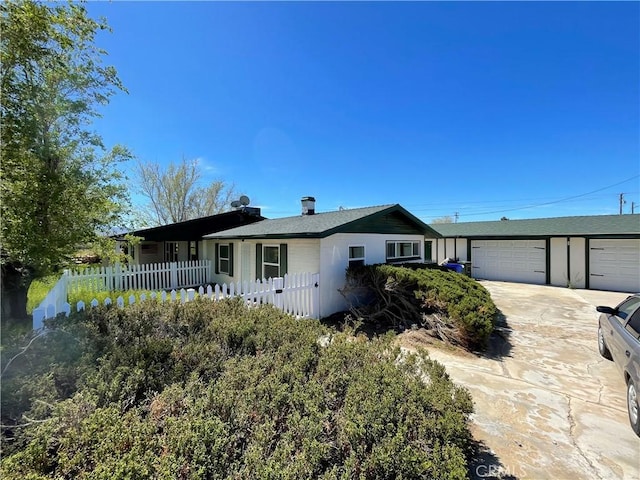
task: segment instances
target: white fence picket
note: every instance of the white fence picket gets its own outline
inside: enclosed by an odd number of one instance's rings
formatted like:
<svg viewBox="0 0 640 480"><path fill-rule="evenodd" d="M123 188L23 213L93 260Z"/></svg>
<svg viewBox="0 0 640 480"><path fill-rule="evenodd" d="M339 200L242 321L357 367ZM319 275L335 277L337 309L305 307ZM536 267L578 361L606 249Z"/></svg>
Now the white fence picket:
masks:
<svg viewBox="0 0 640 480"><path fill-rule="evenodd" d="M187 302L195 300L196 292L194 288L186 289L173 286L169 293L160 286L193 281L208 278L203 269L200 261L142 266L124 269L119 266L90 268L82 272L66 272L41 304L33 312L33 328L40 328L46 318L53 318L59 313L70 314L71 307L66 301L68 292L76 289L99 288L103 291L108 285L112 289L163 289L159 295L153 292L149 296L150 300ZM301 273L286 275L281 277L258 280L254 282L241 282L203 287L199 286L197 293L199 297L211 299L213 301L239 296L250 307L268 303L296 317L319 318L319 274ZM136 303L135 295L131 295L126 299L120 296L114 301L119 308ZM79 301L75 307L77 311L96 307L101 303L95 298L87 305ZM113 305L113 300L107 297L103 303L107 306ZM148 297L141 293L139 301L144 302ZM187 271L188 267L193 268L192 272Z"/></svg>

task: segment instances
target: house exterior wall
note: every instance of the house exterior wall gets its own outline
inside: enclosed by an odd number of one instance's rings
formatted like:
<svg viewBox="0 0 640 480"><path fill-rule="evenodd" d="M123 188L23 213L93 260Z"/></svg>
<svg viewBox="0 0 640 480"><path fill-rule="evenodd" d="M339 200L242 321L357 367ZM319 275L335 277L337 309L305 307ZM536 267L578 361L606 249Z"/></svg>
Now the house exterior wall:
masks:
<svg viewBox="0 0 640 480"><path fill-rule="evenodd" d="M416 241L421 243L421 258L415 261L424 261L424 235L394 234L335 234L320 240L320 318L325 317L337 312L348 309L347 302L338 290L344 287L345 281L345 273L348 266L350 246L365 246L365 264L386 263L386 241Z"/></svg>
<svg viewBox="0 0 640 480"><path fill-rule="evenodd" d="M165 255L165 241L156 242L152 241L143 241L134 247L133 264L152 264L166 262ZM189 241L179 241L171 243L178 243L178 257L177 261L185 261L190 260ZM205 242L201 240L197 242L198 256L198 260L207 258L204 254L203 248L207 248Z"/></svg>
<svg viewBox="0 0 640 480"><path fill-rule="evenodd" d="M441 238L434 241L433 259L438 263L442 262L446 258L456 258L460 261L468 261L468 239L464 238Z"/></svg>
<svg viewBox="0 0 640 480"><path fill-rule="evenodd" d="M586 288L586 260L587 256L586 247L586 239L583 237L554 237L550 239L550 281L551 285L564 287L579 288Z"/></svg>
<svg viewBox="0 0 640 480"><path fill-rule="evenodd" d="M320 253L321 239L293 239L282 242L288 244L288 273L303 273L307 272L314 273L320 273L321 267L321 257Z"/></svg>
<svg viewBox="0 0 640 480"><path fill-rule="evenodd" d="M320 273L320 318L349 308L338 289L343 287L345 282L345 272L348 266L350 246L365 246L365 260L366 264L386 263L386 241L405 241L420 242L420 257L417 261L423 261L424 235L340 233L321 239L254 239L242 241L238 240L229 242L210 239L204 241L203 257L212 261L212 282L221 284L235 282L252 281L256 279L256 245L287 245L287 273ZM234 259L233 276L215 273L215 243L233 243Z"/></svg>
<svg viewBox="0 0 640 480"><path fill-rule="evenodd" d="M549 270L549 283L554 286L577 288L586 288L587 269L586 262L588 254L586 250L587 243L585 237L550 237L549 242L548 260ZM434 247L438 251L433 253L439 263L446 258L457 258L461 261L468 261L468 238L448 238L435 240Z"/></svg>
<svg viewBox="0 0 640 480"><path fill-rule="evenodd" d="M568 257L567 252L567 237L556 237L550 239L550 252L548 253L550 256L550 285L566 287L568 285L569 279L567 264Z"/></svg>
<svg viewBox="0 0 640 480"><path fill-rule="evenodd" d="M288 252L287 267L287 273L303 273L307 272L320 273L320 239L253 239L243 241L239 240L232 241L220 240L204 240L204 258L212 261L212 278L215 283L222 283L254 281L262 274L256 272L256 244L279 246L286 243ZM233 278L225 274L215 273L215 243L232 243L234 252L233 271Z"/></svg>
<svg viewBox="0 0 640 480"><path fill-rule="evenodd" d="M586 288L587 271L586 262L587 254L586 247L587 243L585 237L572 237L568 240L570 241L569 259L570 271L569 286L572 288Z"/></svg>
<svg viewBox="0 0 640 480"><path fill-rule="evenodd" d="M134 247L135 251L134 256L134 264L139 264L160 263L164 261L164 246L162 242L149 242L143 241Z"/></svg>

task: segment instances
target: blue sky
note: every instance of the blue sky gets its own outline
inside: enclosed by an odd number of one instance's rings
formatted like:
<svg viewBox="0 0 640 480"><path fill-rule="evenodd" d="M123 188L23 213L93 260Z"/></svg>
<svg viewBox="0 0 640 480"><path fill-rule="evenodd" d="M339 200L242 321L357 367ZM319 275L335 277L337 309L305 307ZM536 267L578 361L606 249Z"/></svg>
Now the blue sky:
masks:
<svg viewBox="0 0 640 480"><path fill-rule="evenodd" d="M199 158L204 180L220 179L233 184L270 218L300 214L300 197L315 195L318 211L398 202L426 222L458 212L460 221L470 221L619 213L618 194L625 192L624 213L630 213L632 201L640 213L640 2L281 2L117 2L86 4L90 16L105 16L114 32L98 36L97 44L109 52L107 63L115 66L129 93L116 95L94 126L108 144L124 143L140 160L162 162Z"/></svg>

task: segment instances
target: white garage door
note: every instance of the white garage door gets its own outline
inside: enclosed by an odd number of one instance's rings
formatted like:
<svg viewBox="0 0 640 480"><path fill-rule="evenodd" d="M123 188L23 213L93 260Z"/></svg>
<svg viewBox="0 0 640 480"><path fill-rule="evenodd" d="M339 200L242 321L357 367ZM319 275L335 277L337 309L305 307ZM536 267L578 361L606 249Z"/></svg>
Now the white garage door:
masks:
<svg viewBox="0 0 640 480"><path fill-rule="evenodd" d="M629 292L640 292L640 239L611 239L607 240L593 239L589 241L589 288L596 289Z"/></svg>
<svg viewBox="0 0 640 480"><path fill-rule="evenodd" d="M538 284L546 284L546 240L498 240L494 241L486 240L477 240L471 242L471 259L473 276L476 278Z"/></svg>

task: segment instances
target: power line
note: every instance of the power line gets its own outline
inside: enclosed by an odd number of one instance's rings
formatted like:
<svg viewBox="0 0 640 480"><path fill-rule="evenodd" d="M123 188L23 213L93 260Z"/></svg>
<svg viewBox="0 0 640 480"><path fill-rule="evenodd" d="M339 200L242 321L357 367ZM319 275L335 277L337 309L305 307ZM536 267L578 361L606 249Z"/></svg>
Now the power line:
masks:
<svg viewBox="0 0 640 480"><path fill-rule="evenodd" d="M624 180L608 186L600 188L596 190L585 193L548 202L541 203L533 205L526 206L507 209L487 212L477 213L465 214L465 216L470 216L487 215L497 213L502 213L520 210L545 206L559 203L584 197L619 185L640 177L640 173Z"/></svg>

